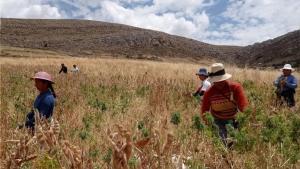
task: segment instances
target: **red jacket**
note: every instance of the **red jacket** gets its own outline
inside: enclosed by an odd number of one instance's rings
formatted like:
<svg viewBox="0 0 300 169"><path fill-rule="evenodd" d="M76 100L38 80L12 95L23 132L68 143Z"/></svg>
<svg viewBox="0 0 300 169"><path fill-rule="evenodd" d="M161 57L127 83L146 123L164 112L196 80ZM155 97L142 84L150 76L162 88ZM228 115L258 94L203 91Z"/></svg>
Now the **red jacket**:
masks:
<svg viewBox="0 0 300 169"><path fill-rule="evenodd" d="M226 81L226 85L227 86L222 89L217 89L215 85L214 85L207 90L204 95L202 103L201 111L202 117L204 116L205 112L206 112L210 111L211 113L215 118L227 120L228 119L234 119L238 111L244 111L248 104L248 102L243 90L242 86L239 83Z"/></svg>

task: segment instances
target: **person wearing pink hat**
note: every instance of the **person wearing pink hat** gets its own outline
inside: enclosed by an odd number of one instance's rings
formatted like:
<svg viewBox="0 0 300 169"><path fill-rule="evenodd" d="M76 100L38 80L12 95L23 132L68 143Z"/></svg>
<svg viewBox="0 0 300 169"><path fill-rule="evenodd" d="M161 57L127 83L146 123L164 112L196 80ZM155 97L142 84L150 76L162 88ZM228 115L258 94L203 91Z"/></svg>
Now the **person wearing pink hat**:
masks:
<svg viewBox="0 0 300 169"><path fill-rule="evenodd" d="M30 78L35 81L35 86L40 93L39 94L35 99L33 107L38 110L41 118L43 118L48 119L52 117L54 108L56 95L52 85L54 83L52 79L51 75L46 72L37 72L34 77ZM25 125L28 129L29 128L33 129L35 121L34 114L35 113L31 112L27 114L27 117Z"/></svg>
<svg viewBox="0 0 300 169"><path fill-rule="evenodd" d="M295 89L297 88L297 80L292 74L292 73L294 70L290 64L285 64L283 68L279 70L281 70L283 74L278 77L274 82L274 86L276 86L277 87L276 92L277 98L282 102L279 104L283 104L283 102L281 100L282 96L283 97L288 106L291 107L295 106L295 101L294 97L295 93Z"/></svg>

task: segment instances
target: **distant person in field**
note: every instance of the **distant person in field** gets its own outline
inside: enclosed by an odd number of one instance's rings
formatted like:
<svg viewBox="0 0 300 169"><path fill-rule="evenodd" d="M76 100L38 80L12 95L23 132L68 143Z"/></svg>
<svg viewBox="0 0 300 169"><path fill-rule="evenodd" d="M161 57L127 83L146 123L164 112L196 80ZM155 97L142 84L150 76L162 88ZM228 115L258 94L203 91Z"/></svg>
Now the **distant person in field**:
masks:
<svg viewBox="0 0 300 169"><path fill-rule="evenodd" d="M236 130L238 127L238 121L237 123L236 118L238 111L243 112L247 106L248 102L244 92L243 88L240 84L236 82L228 81L233 75L226 73L224 67L222 63L215 63L211 65L211 70L208 76L209 76L208 80L212 83L212 86L205 92L203 97L201 110L202 120L206 121L205 117L205 113L210 112L214 118L214 122L218 127L219 131L219 135L221 138L225 146L231 147L232 143L227 143L227 132L226 125L228 124L232 125Z"/></svg>
<svg viewBox="0 0 300 169"><path fill-rule="evenodd" d="M74 64L72 70L71 68L71 72L76 73L80 72L79 71L79 67L78 69L77 65Z"/></svg>
<svg viewBox="0 0 300 169"><path fill-rule="evenodd" d="M60 68L59 75L61 72L65 73L69 72L68 71L67 67L64 65L64 63L61 64L61 70Z"/></svg>
<svg viewBox="0 0 300 169"><path fill-rule="evenodd" d="M200 68L198 72L196 74L199 78L201 81L201 83L197 89L192 95L196 97L197 96L203 97L202 96L204 95L205 91L206 91L210 88L211 84L207 79L208 79L208 76L207 69L203 68Z"/></svg>
<svg viewBox="0 0 300 169"><path fill-rule="evenodd" d="M295 99L294 97L297 86L297 80L292 74L292 73L294 70L290 64L285 64L283 68L281 70L283 74L278 77L274 82L274 85L277 87L276 92L278 99L282 100L280 99L283 97L289 107L291 107L295 106Z"/></svg>
<svg viewBox="0 0 300 169"><path fill-rule="evenodd" d="M54 84L51 75L46 72L37 72L34 77L30 78L35 81L35 86L39 92L39 94L36 98L34 102L33 108L38 110L39 114L41 118L49 119L52 117L55 104L55 101L56 95L52 85ZM34 113L32 110L31 112L27 114L25 125L27 128L34 129L35 124L35 120Z"/></svg>

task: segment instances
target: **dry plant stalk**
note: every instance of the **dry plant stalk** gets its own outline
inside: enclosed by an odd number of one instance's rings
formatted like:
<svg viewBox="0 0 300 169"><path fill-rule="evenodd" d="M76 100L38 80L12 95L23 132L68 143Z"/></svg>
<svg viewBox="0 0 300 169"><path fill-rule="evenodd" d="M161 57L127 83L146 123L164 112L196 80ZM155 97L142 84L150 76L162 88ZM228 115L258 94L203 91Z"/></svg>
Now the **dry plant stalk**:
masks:
<svg viewBox="0 0 300 169"><path fill-rule="evenodd" d="M168 130L168 121L166 117L159 121L157 128L154 128L153 134L150 134L150 137L144 138L133 142L131 133L121 125L115 125L117 129L117 132L111 132L108 128L107 133L109 135L108 139L112 147L113 151L112 164L112 168L117 169L127 169L128 167L127 163L130 158L134 155L137 159L137 168L166 168L165 159L171 160L170 152L172 151L172 147L174 136ZM150 149L146 149L147 145L151 146Z"/></svg>
<svg viewBox="0 0 300 169"><path fill-rule="evenodd" d="M19 140L9 140L4 142L8 143L17 144L15 148L15 151L10 154L7 160L6 167L8 169L16 169L20 168L23 163L34 159L38 156L36 154L29 151L29 146L33 143L36 138L34 137L33 136L30 140L28 136L24 136Z"/></svg>
<svg viewBox="0 0 300 169"><path fill-rule="evenodd" d="M60 126L57 120L53 120L49 123L47 120L41 119L35 110L35 118L36 122L35 127L34 134L33 138L30 132L25 132L25 136L21 136L21 140L8 140L4 143L11 143L16 145L13 152L9 153L9 157L7 160L7 169L16 169L20 168L23 163L32 160L36 158L40 152L38 151L45 151L49 153L53 150L57 149L62 150L57 153L63 153L67 160L69 167L67 168L82 169L89 168L93 168L92 160L88 159L84 159L83 152L78 146L73 145L66 140L60 141L58 140L60 132ZM17 134L21 134L21 130L16 132ZM63 163L59 161L59 164ZM61 168L65 168L62 165ZM86 163L83 162L86 161Z"/></svg>
<svg viewBox="0 0 300 169"><path fill-rule="evenodd" d="M111 144L113 148L113 152L112 165L113 169L128 169L128 167L127 163L132 153L132 148L131 133L124 128L124 127L120 125L116 125L117 128L119 133L111 133L109 129L108 132L109 136L108 139Z"/></svg>
<svg viewBox="0 0 300 169"><path fill-rule="evenodd" d="M64 141L63 141L61 145L62 145L62 149L65 156L68 162L68 164L72 167L70 168L79 169L84 169L83 157L83 153L82 152L78 146L75 146L69 143L70 142L66 140Z"/></svg>

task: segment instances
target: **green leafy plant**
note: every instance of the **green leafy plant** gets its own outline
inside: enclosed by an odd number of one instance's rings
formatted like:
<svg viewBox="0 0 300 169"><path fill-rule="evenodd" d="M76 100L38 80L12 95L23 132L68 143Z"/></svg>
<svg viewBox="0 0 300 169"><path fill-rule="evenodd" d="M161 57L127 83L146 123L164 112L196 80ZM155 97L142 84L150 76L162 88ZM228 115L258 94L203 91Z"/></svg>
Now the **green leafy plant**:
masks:
<svg viewBox="0 0 300 169"><path fill-rule="evenodd" d="M201 121L201 119L200 115L197 114L192 117L193 124L193 128L197 129L199 131L203 130L205 126L204 125Z"/></svg>
<svg viewBox="0 0 300 169"><path fill-rule="evenodd" d="M134 156L132 157L128 160L128 164L130 169L137 169L138 167L138 158Z"/></svg>
<svg viewBox="0 0 300 169"><path fill-rule="evenodd" d="M171 123L175 124L173 125L178 125L181 121L181 117L180 112L175 112L171 114Z"/></svg>
<svg viewBox="0 0 300 169"><path fill-rule="evenodd" d="M102 158L103 161L108 164L111 162L112 156L112 150L113 149L109 148Z"/></svg>
<svg viewBox="0 0 300 169"><path fill-rule="evenodd" d="M90 105L95 108L96 108L101 111L103 112L107 110L107 106L106 106L105 102L98 100L100 99L94 99L96 100L91 100L87 103Z"/></svg>

